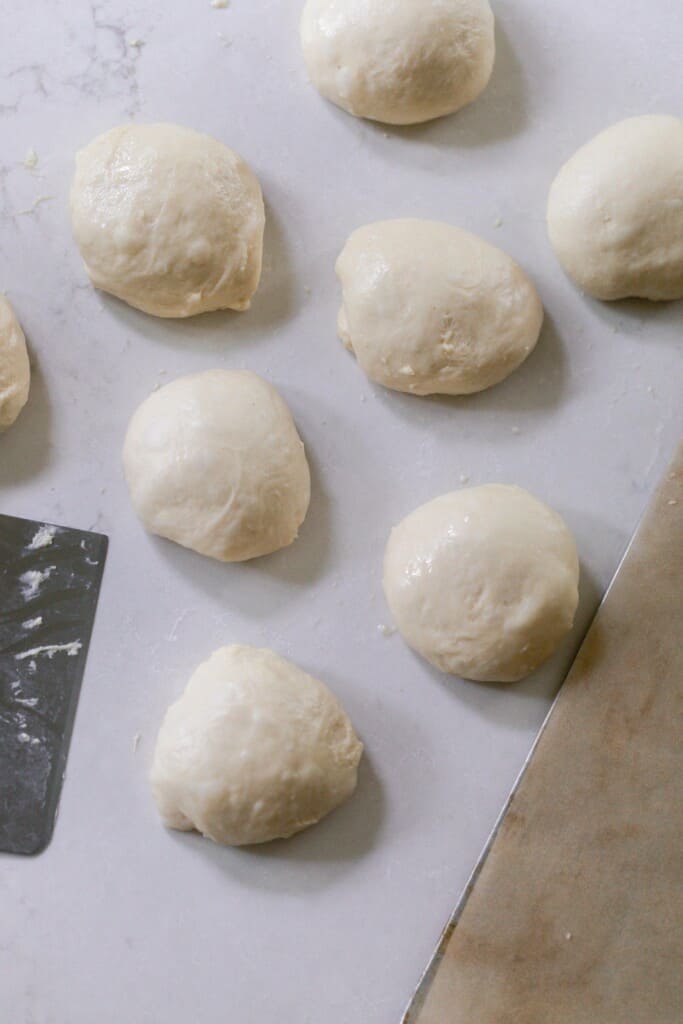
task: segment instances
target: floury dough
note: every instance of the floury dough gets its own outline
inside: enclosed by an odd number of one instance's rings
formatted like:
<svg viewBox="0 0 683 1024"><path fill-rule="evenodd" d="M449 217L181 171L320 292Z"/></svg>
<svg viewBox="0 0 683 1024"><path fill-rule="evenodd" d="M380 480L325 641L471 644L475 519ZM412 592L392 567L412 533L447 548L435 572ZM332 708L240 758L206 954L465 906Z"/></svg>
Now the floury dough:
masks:
<svg viewBox="0 0 683 1024"><path fill-rule="evenodd" d="M407 643L441 671L478 681L513 682L522 679L542 664L555 650L572 626L578 602L579 562L575 543L561 516L519 487L492 484L453 492L437 498L413 512L392 531L384 558L384 591L397 626Z"/></svg>
<svg viewBox="0 0 683 1024"><path fill-rule="evenodd" d="M343 302L338 321L339 335L371 380L392 389L417 395L441 394L462 395L480 391L502 381L526 359L538 341L543 319L543 308L535 288L520 267L505 252L460 229L444 223L411 219L380 222L363 227L351 234L336 264L343 291Z"/></svg>
<svg viewBox="0 0 683 1024"><path fill-rule="evenodd" d="M198 552L226 562L243 561L276 551L294 541L307 512L310 498L310 475L304 447L287 406L274 387L249 371L211 370L175 380L146 398L130 422L123 450L124 470L135 510L148 530Z"/></svg>
<svg viewBox="0 0 683 1024"><path fill-rule="evenodd" d="M631 118L615 124L582 147L561 169L550 190L547 217L549 238L565 271L583 291L600 300L617 300L631 296L660 301L683 298L683 120L669 116L650 115Z"/></svg>
<svg viewBox="0 0 683 1024"><path fill-rule="evenodd" d="M323 684L271 651L240 645L219 649L195 671L182 697L169 708L158 735L151 776L152 791L165 825L178 830L196 830L219 844L239 846L288 837L316 823L348 798L356 788L358 767L363 747L341 705Z"/></svg>
<svg viewBox="0 0 683 1024"><path fill-rule="evenodd" d="M219 309L247 310L260 279L265 216L261 189L254 174L240 156L215 139L180 126L163 124L124 125L104 133L78 153L71 195L71 213L74 234L93 285L144 311L162 317L184 317Z"/></svg>
<svg viewBox="0 0 683 1024"><path fill-rule="evenodd" d="M313 83L323 96L355 116L398 125L423 122L454 112L475 99L489 82L495 56L494 17L487 0L307 0L302 16L301 37L304 58Z"/></svg>
<svg viewBox="0 0 683 1024"><path fill-rule="evenodd" d="M30 366L24 334L10 303L4 296L0 294L0 431L4 431L14 423L28 399L30 384Z"/></svg>

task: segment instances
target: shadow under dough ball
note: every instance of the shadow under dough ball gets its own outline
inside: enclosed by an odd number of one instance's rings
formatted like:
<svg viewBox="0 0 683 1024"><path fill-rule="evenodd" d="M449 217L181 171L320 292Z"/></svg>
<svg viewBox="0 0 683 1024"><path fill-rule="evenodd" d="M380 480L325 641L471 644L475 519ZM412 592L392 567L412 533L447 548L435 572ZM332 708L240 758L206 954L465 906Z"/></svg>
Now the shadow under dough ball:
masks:
<svg viewBox="0 0 683 1024"><path fill-rule="evenodd" d="M236 645L218 650L194 672L181 698L169 708L158 735L151 776L153 794L165 825L178 830L196 830L219 844L238 846L288 837L312 825L345 801L356 789L358 765L364 750L344 709L325 685L271 651Z"/></svg>
<svg viewBox="0 0 683 1024"><path fill-rule="evenodd" d="M683 298L683 120L672 116L650 115L626 119L608 128L577 151L558 173L549 193L547 220L549 238L564 270L583 291L600 300L616 300L631 297L665 301Z"/></svg>
<svg viewBox="0 0 683 1024"><path fill-rule="evenodd" d="M307 0L303 11L300 34L304 58L313 84L324 97L353 115L385 123L403 125L428 121L454 112L474 100L482 92L490 79L495 57L494 17L487 0L440 0L439 4L420 0Z"/></svg>
<svg viewBox="0 0 683 1024"><path fill-rule="evenodd" d="M445 494L418 508L393 529L387 545L384 564L384 591L396 625L407 643L441 671L482 682L515 682L530 674L552 655L573 624L578 602L579 562L575 542L562 517L520 487L492 484Z"/></svg>
<svg viewBox="0 0 683 1024"><path fill-rule="evenodd" d="M123 466L133 505L147 530L207 556L226 562L244 561L274 552L294 542L306 515L310 499L310 475L304 447L286 403L271 384L249 371L212 370L178 379L155 392L142 403L130 421L123 449Z"/></svg>
<svg viewBox="0 0 683 1024"><path fill-rule="evenodd" d="M358 229L350 236L335 266L344 294L338 321L339 335L370 379L390 389L416 395L463 395L481 391L502 381L521 365L537 344L543 320L543 308L535 288L524 272L506 253L471 234L444 223L413 219L378 222Z"/></svg>
<svg viewBox="0 0 683 1024"><path fill-rule="evenodd" d="M99 136L77 154L75 175L71 191L71 216L74 235L93 285L145 312L162 317L179 318L219 309L248 310L261 275L265 213L260 185L243 158L210 136L172 124L121 125Z"/></svg>

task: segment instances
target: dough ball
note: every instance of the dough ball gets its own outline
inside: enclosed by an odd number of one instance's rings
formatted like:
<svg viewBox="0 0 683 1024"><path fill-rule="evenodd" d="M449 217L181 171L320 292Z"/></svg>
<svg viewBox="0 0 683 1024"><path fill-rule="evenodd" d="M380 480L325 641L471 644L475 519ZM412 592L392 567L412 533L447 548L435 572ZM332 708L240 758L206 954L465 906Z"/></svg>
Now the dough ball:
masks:
<svg viewBox="0 0 683 1024"><path fill-rule="evenodd" d="M376 223L357 230L350 237L336 264L343 291L343 303L338 322L340 336L372 380L389 388L418 395L440 394L461 395L480 391L502 381L526 359L537 343L543 320L543 308L534 287L519 266L507 254L463 230L438 222L409 219Z"/></svg>
<svg viewBox="0 0 683 1024"><path fill-rule="evenodd" d="M158 735L151 777L154 797L166 826L181 830L196 830L219 844L238 846L288 837L314 824L346 800L355 790L363 747L341 705L323 684L271 651L236 645L219 649L194 672L182 697L169 708Z"/></svg>
<svg viewBox="0 0 683 1024"><path fill-rule="evenodd" d="M310 501L310 474L303 446L288 408L274 387L249 371L213 370L177 379L149 396L136 411L129 425L123 452L124 469L134 508L148 530L207 556L229 562L242 561L270 553L294 542Z"/></svg>
<svg viewBox="0 0 683 1024"><path fill-rule="evenodd" d="M417 509L392 531L386 551L384 567L384 590L397 627L409 645L440 670L474 680L493 682L514 682L530 674L553 653L572 626L578 602L579 564L575 542L560 516L524 490L513 486L488 485L446 494Z"/></svg>
<svg viewBox="0 0 683 1024"><path fill-rule="evenodd" d="M163 317L183 317L218 309L247 310L260 279L265 216L260 184L241 157L213 138L173 124L131 124L111 129L78 153L71 195L71 213L74 234L93 285L146 312Z"/></svg>
<svg viewBox="0 0 683 1024"><path fill-rule="evenodd" d="M668 116L643 116L627 119L607 129L581 148L563 167L551 187L547 215L549 238L565 271L581 289L598 299L609 300L637 297L653 300L683 299L683 120Z"/></svg>
<svg viewBox="0 0 683 1024"><path fill-rule="evenodd" d="M450 114L474 100L489 82L495 56L494 19L488 0L442 0L426 3L421 0L306 0L301 25L301 38L305 62L314 85L324 97L355 116L398 125L422 122Z"/></svg>
<svg viewBox="0 0 683 1024"><path fill-rule="evenodd" d="M0 431L3 431L14 423L28 399L30 384L30 368L24 333L9 302L4 296L0 295Z"/></svg>

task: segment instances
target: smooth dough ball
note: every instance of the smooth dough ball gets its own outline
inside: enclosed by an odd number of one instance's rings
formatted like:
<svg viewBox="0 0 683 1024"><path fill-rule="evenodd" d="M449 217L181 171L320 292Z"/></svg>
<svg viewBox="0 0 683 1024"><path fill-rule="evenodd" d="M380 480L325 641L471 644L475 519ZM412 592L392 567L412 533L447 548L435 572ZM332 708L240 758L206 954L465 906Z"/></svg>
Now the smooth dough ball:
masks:
<svg viewBox="0 0 683 1024"><path fill-rule="evenodd" d="M180 830L196 830L218 843L234 846L259 843L288 837L314 824L346 800L356 788L358 767L363 748L343 708L326 686L271 651L238 645L219 649L194 672L182 697L169 708L158 735L151 776L153 794L166 826Z"/></svg>
<svg viewBox="0 0 683 1024"><path fill-rule="evenodd" d="M572 626L578 602L579 562L573 537L560 516L520 487L488 485L446 494L417 509L392 531L386 551L384 566L384 592L398 628L408 644L440 670L469 679L490 682L514 682L530 674L553 653Z"/></svg>
<svg viewBox="0 0 683 1024"><path fill-rule="evenodd" d="M303 445L286 404L272 385L248 371L213 370L177 379L149 396L136 411L129 425L123 451L124 470L134 507L147 530L203 554L227 562L242 561L270 553L294 542L310 502L310 475Z"/></svg>
<svg viewBox="0 0 683 1024"><path fill-rule="evenodd" d="M146 312L163 317L184 317L219 309L247 310L260 279L265 215L260 183L240 156L213 138L173 124L130 124L113 129L98 137L77 154L75 175L71 192L71 214L74 234L93 285Z"/></svg>
<svg viewBox="0 0 683 1024"><path fill-rule="evenodd" d="M440 0L426 3L421 0L307 0L302 16L301 38L305 62L314 85L323 96L355 116L398 125L420 123L452 113L477 98L489 81L495 59L494 18L488 0Z"/></svg>
<svg viewBox="0 0 683 1024"><path fill-rule="evenodd" d="M581 148L561 169L550 190L547 215L549 238L565 271L581 289L596 298L610 301L634 296L652 300L683 299L683 119L655 115L629 118L607 129Z"/></svg>
<svg viewBox="0 0 683 1024"><path fill-rule="evenodd" d="M30 384L30 366L24 334L9 301L0 294L0 431L3 431L14 423L28 399Z"/></svg>
<svg viewBox="0 0 683 1024"><path fill-rule="evenodd" d="M476 237L449 224L409 219L381 222L364 227L352 233L336 264L343 291L343 302L338 321L339 335L372 380L389 388L418 395L440 394L461 395L480 391L502 381L526 359L537 343L543 320L543 309L537 292L523 271L506 253Z"/></svg>

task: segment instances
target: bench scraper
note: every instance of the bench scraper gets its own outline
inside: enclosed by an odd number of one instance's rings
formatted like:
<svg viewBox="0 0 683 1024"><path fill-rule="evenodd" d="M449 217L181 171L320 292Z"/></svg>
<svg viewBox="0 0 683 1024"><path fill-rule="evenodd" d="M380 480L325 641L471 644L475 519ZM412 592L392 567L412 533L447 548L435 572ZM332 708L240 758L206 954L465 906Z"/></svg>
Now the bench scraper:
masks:
<svg viewBox="0 0 683 1024"><path fill-rule="evenodd" d="M0 514L0 851L18 854L34 854L44 850L52 836L72 729L93 625L108 543L106 536Z"/></svg>

